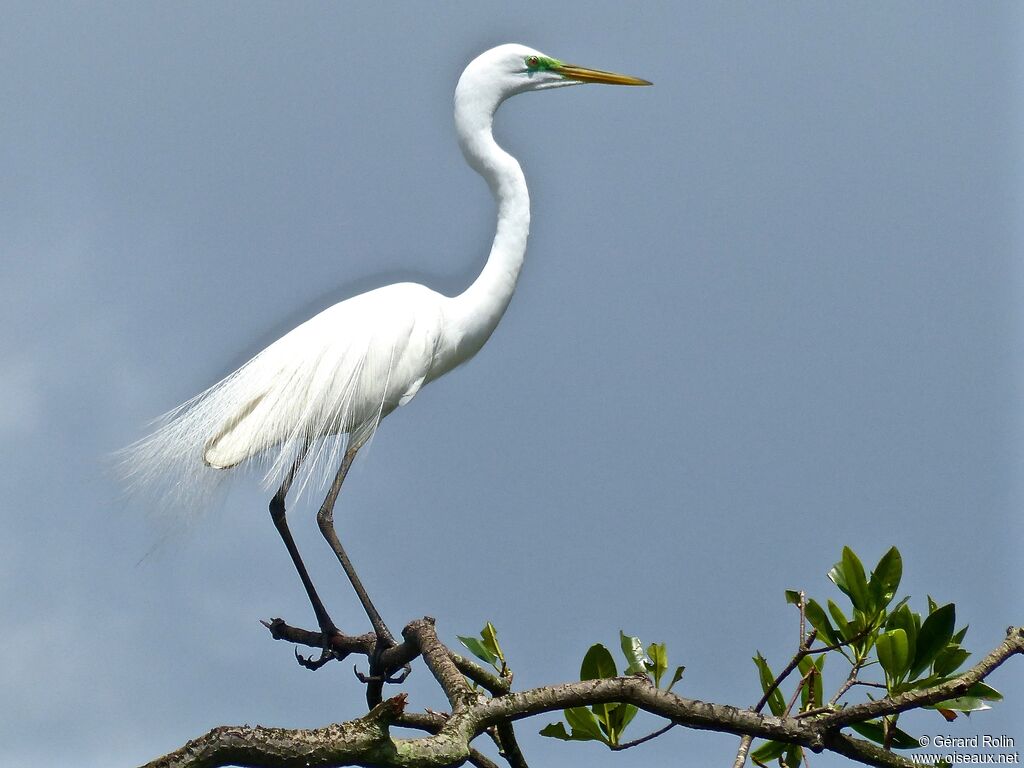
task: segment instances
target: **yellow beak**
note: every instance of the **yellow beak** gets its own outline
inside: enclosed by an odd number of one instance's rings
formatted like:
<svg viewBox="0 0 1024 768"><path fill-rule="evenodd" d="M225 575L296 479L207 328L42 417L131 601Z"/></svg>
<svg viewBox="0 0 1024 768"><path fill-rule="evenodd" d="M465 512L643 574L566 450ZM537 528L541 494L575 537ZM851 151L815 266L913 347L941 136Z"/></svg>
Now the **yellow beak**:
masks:
<svg viewBox="0 0 1024 768"><path fill-rule="evenodd" d="M551 69L569 79L582 82L618 85L643 86L653 85L650 81L626 75L587 68L569 64L562 64L551 68Z"/></svg>

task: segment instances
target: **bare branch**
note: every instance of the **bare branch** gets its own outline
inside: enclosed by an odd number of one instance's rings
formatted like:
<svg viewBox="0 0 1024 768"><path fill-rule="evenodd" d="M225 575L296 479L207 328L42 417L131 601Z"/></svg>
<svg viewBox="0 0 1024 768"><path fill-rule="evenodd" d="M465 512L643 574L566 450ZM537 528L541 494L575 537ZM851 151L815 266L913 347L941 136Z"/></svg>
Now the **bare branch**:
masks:
<svg viewBox="0 0 1024 768"><path fill-rule="evenodd" d="M511 688L512 678L511 673L501 676L496 675L472 660L449 650L449 656L460 672L474 682L487 690L493 695L500 695L508 692Z"/></svg>
<svg viewBox="0 0 1024 768"><path fill-rule="evenodd" d="M511 722L504 722L496 726L499 744L500 753L508 762L511 768L529 768L524 755L521 751Z"/></svg>
<svg viewBox="0 0 1024 768"><path fill-rule="evenodd" d="M499 768L499 766L477 750L471 748L468 761L477 768Z"/></svg>
<svg viewBox="0 0 1024 768"><path fill-rule="evenodd" d="M547 712L602 703L629 703L647 711L670 719L675 723L696 729L712 730L740 735L750 733L756 736L798 743L819 742L820 734L794 718L767 717L747 710L685 698L654 687L648 679L640 677L620 677L575 682L526 690L483 701L464 714L464 719L469 727L477 730L505 720L515 720Z"/></svg>
<svg viewBox="0 0 1024 768"><path fill-rule="evenodd" d="M836 733L829 736L826 741L827 749L869 766L875 766L879 768L910 768L916 764L912 760L908 759L868 741L848 736L844 734Z"/></svg>
<svg viewBox="0 0 1024 768"><path fill-rule="evenodd" d="M630 741L617 744L610 747L613 751L619 751L635 747L661 736L676 726L678 723L672 722L667 725L643 737Z"/></svg>
<svg viewBox="0 0 1024 768"><path fill-rule="evenodd" d="M441 686L453 708L453 714L458 713L478 700L480 696L471 689L463 675L452 660L450 650L442 644L437 636L432 618L427 617L411 622L403 631L403 637L409 642L415 644L423 658L426 665Z"/></svg>
<svg viewBox="0 0 1024 768"><path fill-rule="evenodd" d="M212 768L229 765L241 765L253 768L290 768L296 766L352 765L361 763L371 756L379 756L387 761L394 746L388 734L388 726L401 716L406 702L404 693L380 704L360 719L315 730L270 728L258 726L227 726L213 729L202 737L189 742L178 750L147 764L142 768Z"/></svg>

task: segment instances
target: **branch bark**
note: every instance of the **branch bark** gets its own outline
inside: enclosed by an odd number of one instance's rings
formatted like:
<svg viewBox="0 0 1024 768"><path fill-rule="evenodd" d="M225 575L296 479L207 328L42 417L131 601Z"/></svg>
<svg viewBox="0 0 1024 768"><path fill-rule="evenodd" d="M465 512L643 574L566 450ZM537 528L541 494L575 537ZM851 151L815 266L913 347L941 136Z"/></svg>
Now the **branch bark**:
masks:
<svg viewBox="0 0 1024 768"><path fill-rule="evenodd" d="M635 676L575 682L486 697L470 688L452 652L438 640L432 619L420 619L405 628L401 653L419 654L452 703L452 714L405 714L405 695L389 698L359 719L314 730L292 730L246 726L217 728L178 750L148 764L144 768L213 768L230 765L260 768L324 768L338 766L394 766L398 768L437 768L470 763L489 766L494 764L469 746L472 740L490 728L510 729L513 721L566 708L623 701L684 727L760 737L804 746L816 752L832 751L871 766L903 767L912 765L911 761L865 741L839 732L844 726L959 696L971 685L984 679L1011 656L1024 653L1024 628L1010 628L1005 641L957 679L934 687L810 717L767 716L748 710L686 698L656 688L646 677ZM392 724L425 729L430 735L412 739L398 739L389 734ZM509 762L525 766L521 754Z"/></svg>

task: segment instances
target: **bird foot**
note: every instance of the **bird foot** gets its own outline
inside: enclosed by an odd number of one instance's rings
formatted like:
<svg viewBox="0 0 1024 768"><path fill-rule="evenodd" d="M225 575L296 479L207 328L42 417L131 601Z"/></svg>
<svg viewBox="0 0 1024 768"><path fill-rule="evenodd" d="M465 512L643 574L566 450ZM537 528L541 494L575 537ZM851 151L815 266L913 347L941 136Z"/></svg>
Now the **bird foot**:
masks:
<svg viewBox="0 0 1024 768"><path fill-rule="evenodd" d="M411 665L405 664L401 669L400 673L396 674L392 673L387 675L379 674L373 674L365 675L358 671L357 667L353 667L353 671L357 679L362 683L399 684L403 682L411 672Z"/></svg>
<svg viewBox="0 0 1024 768"><path fill-rule="evenodd" d="M386 668L383 662L383 656L386 651L395 646L395 641L389 634L379 634L373 650L369 656L369 674L364 675L354 667L353 671L359 681L365 684L373 683L381 686L385 684L401 684L411 672L411 666L407 663L403 665L401 669Z"/></svg>
<svg viewBox="0 0 1024 768"><path fill-rule="evenodd" d="M340 633L329 618L325 618L320 624L321 631L320 636L320 643L321 653L316 659L311 655L307 657L299 653L296 648L294 652L297 662L302 666L312 671L316 671L332 660L341 659L348 655L346 652L337 652L332 645L332 638Z"/></svg>
<svg viewBox="0 0 1024 768"><path fill-rule="evenodd" d="M311 655L307 657L300 654L296 648L294 652L297 662L302 666L312 671L316 671L330 661L338 658L337 654L330 648L324 648L318 658L315 658Z"/></svg>

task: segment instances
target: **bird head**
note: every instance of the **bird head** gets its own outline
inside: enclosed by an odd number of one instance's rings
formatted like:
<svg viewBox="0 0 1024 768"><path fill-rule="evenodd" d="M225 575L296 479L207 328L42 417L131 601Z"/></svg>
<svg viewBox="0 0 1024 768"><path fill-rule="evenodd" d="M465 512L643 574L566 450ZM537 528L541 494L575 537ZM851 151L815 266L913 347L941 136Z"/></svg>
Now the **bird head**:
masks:
<svg viewBox="0 0 1024 768"><path fill-rule="evenodd" d="M587 83L599 83L613 85L652 85L649 81L634 77L570 64L523 45L515 44L504 44L483 52L469 64L461 76L456 93L474 93L488 101L492 100L495 106L508 97L522 92L562 87Z"/></svg>

